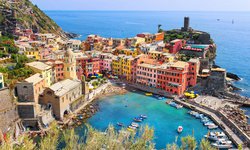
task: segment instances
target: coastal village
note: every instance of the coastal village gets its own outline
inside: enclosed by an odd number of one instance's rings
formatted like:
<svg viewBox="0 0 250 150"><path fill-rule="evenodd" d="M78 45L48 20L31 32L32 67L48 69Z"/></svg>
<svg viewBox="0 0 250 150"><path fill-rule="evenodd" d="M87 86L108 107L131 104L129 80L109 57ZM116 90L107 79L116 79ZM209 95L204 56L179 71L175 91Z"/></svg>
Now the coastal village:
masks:
<svg viewBox="0 0 250 150"><path fill-rule="evenodd" d="M140 33L131 38L107 38L96 35L88 35L86 40L82 41L77 39L67 39L55 34L34 32L30 29L17 27L12 30L15 39L13 44L18 51L18 55L13 55L2 45L0 49L2 53L0 60L1 65L0 76L0 93L1 97L0 102L0 132L2 139L10 130L15 130L14 134L15 138L24 133L42 133L49 129L49 124L56 120L61 125L72 124L72 120L81 112L82 117L87 118L91 117L91 114L98 110L90 103L95 99L102 94L122 94L131 89L138 89L145 92L149 96L155 94L169 98L179 104L207 115L219 125L236 145L240 144L245 147L249 146L250 142L250 126L247 122L247 117L239 107L242 104L247 104L249 100L245 98L233 93L228 86L229 81L226 70L213 66L213 62L216 55L216 45L211 39L209 34L201 31L194 30L189 26L190 18L185 16L183 28L169 31L162 30L160 24L158 28L158 33ZM23 64L19 69L28 70L11 75L7 70L15 69L12 65ZM126 89L115 85L119 84L126 87ZM0 36L4 39L5 35L3 32ZM9 40L3 44L10 45ZM23 59L20 55L25 57L26 62Z"/></svg>

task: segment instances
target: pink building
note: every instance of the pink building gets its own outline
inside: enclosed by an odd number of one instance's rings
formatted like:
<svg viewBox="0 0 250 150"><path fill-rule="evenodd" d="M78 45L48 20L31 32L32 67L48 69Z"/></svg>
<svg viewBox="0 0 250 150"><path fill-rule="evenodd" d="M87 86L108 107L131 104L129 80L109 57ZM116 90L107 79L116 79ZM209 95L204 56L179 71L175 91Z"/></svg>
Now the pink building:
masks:
<svg viewBox="0 0 250 150"><path fill-rule="evenodd" d="M112 59L113 55L111 54L106 53L102 53L101 55L100 53L100 59L99 64L100 62L99 66L100 64L100 72L103 72L101 73L106 72L110 72L112 69L111 65L112 67Z"/></svg>
<svg viewBox="0 0 250 150"><path fill-rule="evenodd" d="M58 60L50 60L47 62L45 63L51 66L52 66L52 71L53 69L52 73L53 71L52 77L54 77L53 82L53 83L58 82L64 80L64 69L63 71L64 67L64 63L62 61Z"/></svg>
<svg viewBox="0 0 250 150"><path fill-rule="evenodd" d="M51 54L52 56L52 50L48 48L46 48L39 51L40 58L41 60L44 59L48 58Z"/></svg>
<svg viewBox="0 0 250 150"><path fill-rule="evenodd" d="M177 39L172 41L171 41L169 46L168 47L169 49L169 53L175 54L179 51L180 51L184 44L185 45L184 43L183 45L183 41L179 39Z"/></svg>
<svg viewBox="0 0 250 150"><path fill-rule="evenodd" d="M151 59L147 56L149 55L141 55L139 59L137 60L136 73L136 83L142 84L145 85L152 87L157 87L157 70L160 64L156 61L153 59Z"/></svg>

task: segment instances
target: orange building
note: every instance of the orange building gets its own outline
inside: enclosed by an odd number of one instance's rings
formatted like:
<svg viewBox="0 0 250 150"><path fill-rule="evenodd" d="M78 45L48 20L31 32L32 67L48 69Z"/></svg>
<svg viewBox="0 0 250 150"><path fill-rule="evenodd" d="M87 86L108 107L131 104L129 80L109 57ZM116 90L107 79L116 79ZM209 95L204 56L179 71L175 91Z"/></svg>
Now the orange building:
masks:
<svg viewBox="0 0 250 150"><path fill-rule="evenodd" d="M159 33L156 33L155 36L155 41L163 41L164 39L164 37L165 33L163 32Z"/></svg>

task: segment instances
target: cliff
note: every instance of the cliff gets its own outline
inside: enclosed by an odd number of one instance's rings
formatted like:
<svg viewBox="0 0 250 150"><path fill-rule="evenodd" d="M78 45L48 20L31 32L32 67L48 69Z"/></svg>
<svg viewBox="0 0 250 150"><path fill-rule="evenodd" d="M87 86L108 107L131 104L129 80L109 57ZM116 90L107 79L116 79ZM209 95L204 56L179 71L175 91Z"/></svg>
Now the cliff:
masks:
<svg viewBox="0 0 250 150"><path fill-rule="evenodd" d="M14 31L16 27L18 27L22 29L32 29L34 33L53 33L53 34L61 36L63 38L68 38L67 34L50 18L42 11L35 5L34 5L28 0L0 0L0 30L4 34L13 34Z"/></svg>

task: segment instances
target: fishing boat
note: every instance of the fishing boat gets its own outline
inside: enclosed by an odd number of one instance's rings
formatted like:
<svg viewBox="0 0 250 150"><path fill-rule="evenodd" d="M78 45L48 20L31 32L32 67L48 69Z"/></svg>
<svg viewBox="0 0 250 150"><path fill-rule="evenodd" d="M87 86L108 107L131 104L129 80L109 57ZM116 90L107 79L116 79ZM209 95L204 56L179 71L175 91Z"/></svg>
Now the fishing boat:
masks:
<svg viewBox="0 0 250 150"><path fill-rule="evenodd" d="M183 127L182 126L178 126L177 131L179 133L181 133L183 131Z"/></svg>
<svg viewBox="0 0 250 150"><path fill-rule="evenodd" d="M214 125L214 123L210 121L211 122L204 123L205 127L206 126Z"/></svg>
<svg viewBox="0 0 250 150"><path fill-rule="evenodd" d="M217 129L218 127L218 126L214 124L215 125L208 125L208 129Z"/></svg>
<svg viewBox="0 0 250 150"><path fill-rule="evenodd" d="M154 94L150 93L145 93L146 96L152 96Z"/></svg>
<svg viewBox="0 0 250 150"><path fill-rule="evenodd" d="M140 118L134 118L133 120L136 122L142 122L142 119Z"/></svg>
<svg viewBox="0 0 250 150"><path fill-rule="evenodd" d="M148 117L145 115L140 115L140 118L146 119Z"/></svg>
<svg viewBox="0 0 250 150"><path fill-rule="evenodd" d="M134 122L133 123L132 121L131 126L138 128L139 126L139 124Z"/></svg>
<svg viewBox="0 0 250 150"><path fill-rule="evenodd" d="M136 127L129 125L128 128L135 130L136 130Z"/></svg>
<svg viewBox="0 0 250 150"><path fill-rule="evenodd" d="M117 122L117 124L118 126L123 127L125 125L123 123Z"/></svg>
<svg viewBox="0 0 250 150"><path fill-rule="evenodd" d="M210 144L213 146L219 149L228 149L233 147L232 142L229 140L224 139L220 139L214 143Z"/></svg>

